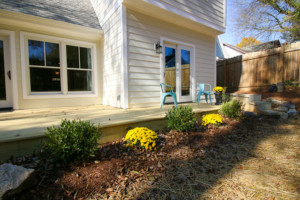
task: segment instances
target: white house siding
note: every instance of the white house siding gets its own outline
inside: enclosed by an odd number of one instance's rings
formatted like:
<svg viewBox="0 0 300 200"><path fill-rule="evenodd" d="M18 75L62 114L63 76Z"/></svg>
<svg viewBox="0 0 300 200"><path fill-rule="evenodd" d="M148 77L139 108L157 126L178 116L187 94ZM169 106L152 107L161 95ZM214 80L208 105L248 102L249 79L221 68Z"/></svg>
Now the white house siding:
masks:
<svg viewBox="0 0 300 200"><path fill-rule="evenodd" d="M211 24L213 28L220 27L225 28L225 0L159 0L155 1L143 0L156 5L160 7L171 11L183 16L185 16L192 20L202 23L206 25L211 26ZM167 6L172 6L168 8L167 7Z"/></svg>
<svg viewBox="0 0 300 200"><path fill-rule="evenodd" d="M103 87L103 104L117 107L121 107L121 94L122 96L121 89L121 47L121 18L120 13L121 7L119 7L111 16L105 23L102 27L104 32L103 49L104 54L103 55Z"/></svg>
<svg viewBox="0 0 300 200"><path fill-rule="evenodd" d="M97 16L101 24L104 20L109 18L113 11L113 9L116 5L116 3L120 0L91 0L91 2L93 6Z"/></svg>
<svg viewBox="0 0 300 200"><path fill-rule="evenodd" d="M182 28L179 26L171 24L149 16L127 9L127 26L128 48L128 84L129 86L128 93L129 98L128 102L130 107L144 107L158 105L160 102L160 55L156 53L153 46L162 37L195 45L196 50L195 61L196 73L195 77L197 82L209 83L214 85L215 81L215 36L210 36Z"/></svg>

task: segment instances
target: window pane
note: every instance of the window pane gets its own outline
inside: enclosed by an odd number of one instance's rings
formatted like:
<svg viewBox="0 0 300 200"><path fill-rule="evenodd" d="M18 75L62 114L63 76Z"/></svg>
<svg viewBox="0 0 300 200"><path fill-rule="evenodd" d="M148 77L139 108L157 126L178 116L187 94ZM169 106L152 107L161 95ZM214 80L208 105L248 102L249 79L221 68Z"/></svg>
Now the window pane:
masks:
<svg viewBox="0 0 300 200"><path fill-rule="evenodd" d="M44 42L42 41L28 40L29 58L29 64L32 65L36 65L43 66L45 65L44 58Z"/></svg>
<svg viewBox="0 0 300 200"><path fill-rule="evenodd" d="M6 93L5 76L4 59L4 54L3 41L0 40L0 100L6 100Z"/></svg>
<svg viewBox="0 0 300 200"><path fill-rule="evenodd" d="M46 58L46 65L49 66L54 66L59 67L60 65L59 48L59 44L46 42L45 41Z"/></svg>
<svg viewBox="0 0 300 200"><path fill-rule="evenodd" d="M79 56L78 47L74 46L71 46L67 45L67 67L70 68L79 68Z"/></svg>
<svg viewBox="0 0 300 200"><path fill-rule="evenodd" d="M60 74L60 70L58 69L37 68L35 68L31 67L30 70L30 76L31 88L31 92L44 92L61 91Z"/></svg>
<svg viewBox="0 0 300 200"><path fill-rule="evenodd" d="M165 47L165 83L172 86L174 91L176 91L176 67L175 63L176 59L176 52L174 48ZM169 92L169 90L170 89L166 88L166 92Z"/></svg>
<svg viewBox="0 0 300 200"><path fill-rule="evenodd" d="M189 96L190 94L190 51L182 49L181 50L181 95L184 96Z"/></svg>
<svg viewBox="0 0 300 200"><path fill-rule="evenodd" d="M71 70L68 70L68 91L90 91L92 90L92 86L91 71L72 70Z"/></svg>
<svg viewBox="0 0 300 200"><path fill-rule="evenodd" d="M91 69L91 50L90 48L86 48L80 47L80 68L89 69Z"/></svg>

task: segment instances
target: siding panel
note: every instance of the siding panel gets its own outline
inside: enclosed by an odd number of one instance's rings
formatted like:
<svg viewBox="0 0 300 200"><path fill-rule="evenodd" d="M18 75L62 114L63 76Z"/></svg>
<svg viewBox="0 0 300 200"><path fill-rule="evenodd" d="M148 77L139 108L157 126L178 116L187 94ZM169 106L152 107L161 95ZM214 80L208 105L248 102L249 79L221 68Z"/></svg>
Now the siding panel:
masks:
<svg viewBox="0 0 300 200"><path fill-rule="evenodd" d="M104 54L103 61L103 104L117 107L121 106L120 98L121 92L121 62L121 26L120 7L106 22L102 27L104 32L103 46L103 50Z"/></svg>
<svg viewBox="0 0 300 200"><path fill-rule="evenodd" d="M127 28L128 50L128 69L129 91L129 107L143 107L153 105L159 105L161 92L160 89L160 55L155 53L154 44L162 37L168 38L195 45L195 62L196 72L195 76L196 82L202 82L214 85L215 75L214 63L215 61L215 39L213 36L209 36L182 28L178 26L152 18L148 16L127 9Z"/></svg>

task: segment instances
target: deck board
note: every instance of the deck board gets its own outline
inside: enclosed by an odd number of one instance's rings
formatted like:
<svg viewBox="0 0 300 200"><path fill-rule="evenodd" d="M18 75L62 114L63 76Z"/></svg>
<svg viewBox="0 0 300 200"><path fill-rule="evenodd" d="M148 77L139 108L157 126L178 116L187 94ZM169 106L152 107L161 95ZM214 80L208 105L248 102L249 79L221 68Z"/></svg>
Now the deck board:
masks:
<svg viewBox="0 0 300 200"><path fill-rule="evenodd" d="M14 144L20 153L23 149L19 146L26 143L29 148L29 140L38 141L43 138L47 127L59 125L62 119L67 119L71 120L74 119L89 120L96 124L100 124L103 129L103 134L99 142L105 142L114 140L123 137L129 127L142 126L147 126L150 128L154 129L165 126L164 118L166 111L174 105L167 105L162 109L157 107L126 109L122 109L101 105L94 105L90 106L84 106L53 108L34 109L26 110L18 110L10 112L0 112L0 149L10 146L13 149ZM209 112L214 112L218 110L219 106L201 103L198 105L194 103L189 103L193 108L194 112L198 113Z"/></svg>

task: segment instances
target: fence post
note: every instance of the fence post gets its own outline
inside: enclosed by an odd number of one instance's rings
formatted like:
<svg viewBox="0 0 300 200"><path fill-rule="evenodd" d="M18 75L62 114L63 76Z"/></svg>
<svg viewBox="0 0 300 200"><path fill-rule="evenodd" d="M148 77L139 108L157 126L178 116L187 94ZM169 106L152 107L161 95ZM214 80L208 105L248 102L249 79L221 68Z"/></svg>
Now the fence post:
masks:
<svg viewBox="0 0 300 200"><path fill-rule="evenodd" d="M283 82L285 80L285 76L284 61L284 51L285 47L283 45L281 48L280 46L279 61L279 66L278 71L277 82Z"/></svg>

